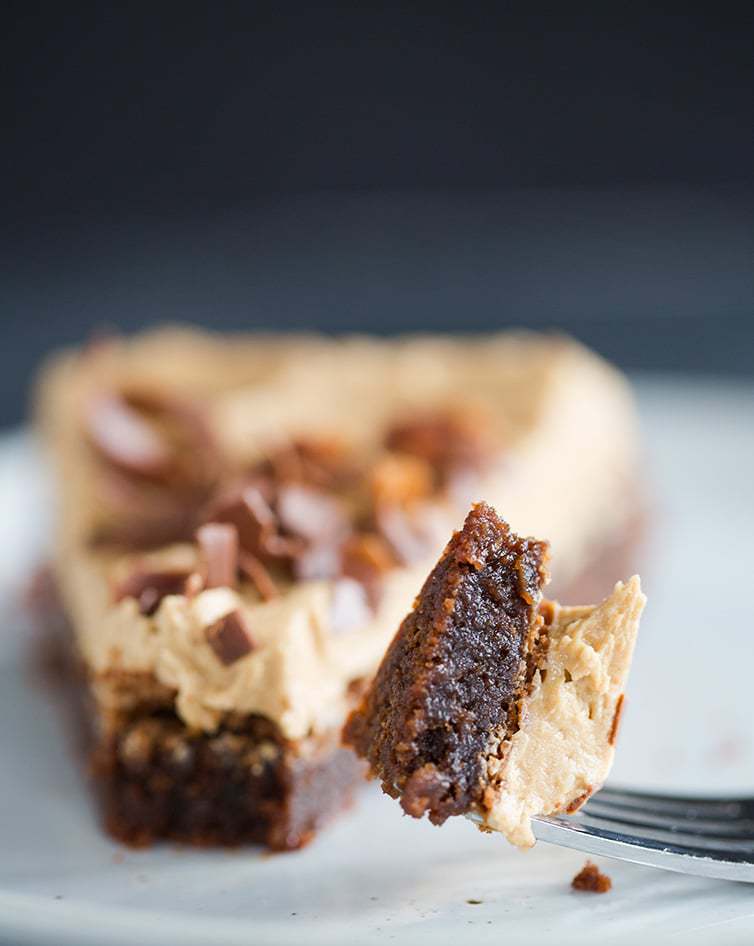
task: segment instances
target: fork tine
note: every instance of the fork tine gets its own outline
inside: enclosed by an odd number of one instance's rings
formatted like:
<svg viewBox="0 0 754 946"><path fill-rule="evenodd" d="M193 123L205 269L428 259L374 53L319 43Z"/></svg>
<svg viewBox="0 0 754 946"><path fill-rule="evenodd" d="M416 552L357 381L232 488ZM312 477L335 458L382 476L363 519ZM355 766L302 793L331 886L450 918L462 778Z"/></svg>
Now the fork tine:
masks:
<svg viewBox="0 0 754 946"><path fill-rule="evenodd" d="M741 797L719 798L687 797L641 792L609 786L605 786L594 796L615 806L627 809L637 809L643 812L651 812L659 816L673 816L688 819L696 819L709 818L715 820L729 819L737 821L741 819L754 821L754 799Z"/></svg>
<svg viewBox="0 0 754 946"><path fill-rule="evenodd" d="M598 832L602 836L619 836L625 839L629 838L640 844L669 846L687 853L704 852L710 856L726 857L733 853L739 854L746 860L754 861L754 838L748 837L724 836L685 830L668 822L662 827L655 825L644 826L626 822L618 817L612 818L593 814L584 809L572 818L574 826Z"/></svg>
<svg viewBox="0 0 754 946"><path fill-rule="evenodd" d="M588 802L581 812L593 819L617 822L634 827L651 829L655 828L695 834L754 841L754 821L746 819L714 819L706 817L681 817L677 815L657 814L651 811L646 812L640 808L618 805L602 798L600 793Z"/></svg>
<svg viewBox="0 0 754 946"><path fill-rule="evenodd" d="M560 816L553 818L533 818L534 833L539 840L578 850L597 856L609 857L651 867L711 878L748 882L754 882L754 864L738 853L725 851L718 857L711 852L685 849L662 844L640 843L634 838L624 836L617 832L608 832L574 824L574 819Z"/></svg>

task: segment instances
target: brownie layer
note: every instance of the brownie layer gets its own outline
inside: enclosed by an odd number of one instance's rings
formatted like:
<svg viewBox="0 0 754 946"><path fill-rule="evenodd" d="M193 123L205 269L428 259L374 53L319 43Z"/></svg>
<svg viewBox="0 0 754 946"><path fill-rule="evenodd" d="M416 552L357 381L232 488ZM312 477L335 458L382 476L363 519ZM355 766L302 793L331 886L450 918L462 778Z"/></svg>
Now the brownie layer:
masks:
<svg viewBox="0 0 754 946"><path fill-rule="evenodd" d="M487 755L498 747L489 745L492 732L500 744L516 728L518 704L540 656L543 622L537 609L546 575L547 543L516 537L490 506L482 503L473 506L461 531L453 536L388 650L366 699L346 725L345 739L368 760L389 794L400 798L404 811L418 818L428 811L430 819L439 825L450 815L466 812L481 799Z"/></svg>
<svg viewBox="0 0 754 946"><path fill-rule="evenodd" d="M106 828L114 837L129 844L144 845L164 838L197 845L234 845L256 842L275 850L296 849L309 842L319 827L348 803L363 770L352 753L340 747L334 733L323 739L292 744L282 739L275 726L263 718L249 718L227 725L213 735L191 732L170 712L129 719L116 733L96 747L92 755L92 770L103 802Z"/></svg>

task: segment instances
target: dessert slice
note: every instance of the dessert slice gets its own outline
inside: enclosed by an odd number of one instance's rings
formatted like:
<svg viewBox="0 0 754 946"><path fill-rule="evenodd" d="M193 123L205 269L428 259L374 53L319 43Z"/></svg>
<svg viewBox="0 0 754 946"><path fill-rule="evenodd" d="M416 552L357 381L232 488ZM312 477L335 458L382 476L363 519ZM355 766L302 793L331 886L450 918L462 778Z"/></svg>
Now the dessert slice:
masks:
<svg viewBox="0 0 754 946"><path fill-rule="evenodd" d="M524 847L535 843L529 820L534 815L576 811L606 779L612 760L624 689L644 599L637 576L618 586L600 606L566 607L542 599L542 588L547 580L548 543L517 537L489 505L478 503L468 515L462 530L453 535L386 653L372 685L345 727L345 738L367 761L389 795L399 798L405 813L441 824L451 815L477 813L485 828L501 831L514 843Z"/></svg>
<svg viewBox="0 0 754 946"><path fill-rule="evenodd" d="M261 842L278 849L296 848L310 839L362 780L363 764L339 742L342 729L450 532L475 498L502 504L520 534L538 534L546 527L555 549L553 564L565 590L586 575L603 579L627 567L612 564L613 556L631 555L640 467L634 408L629 388L618 372L573 341L557 336L511 333L479 338L331 339L284 337L227 337L167 329L57 355L42 373L37 400L39 428L55 467L58 502L52 553L55 578L70 630L66 646L81 674L71 677L70 692L81 702L109 831L137 844L167 837L198 844ZM510 653L510 673L544 640L539 618L526 643ZM532 543L530 577L533 595L544 551ZM528 611L511 599L516 612L511 639L524 632Z"/></svg>

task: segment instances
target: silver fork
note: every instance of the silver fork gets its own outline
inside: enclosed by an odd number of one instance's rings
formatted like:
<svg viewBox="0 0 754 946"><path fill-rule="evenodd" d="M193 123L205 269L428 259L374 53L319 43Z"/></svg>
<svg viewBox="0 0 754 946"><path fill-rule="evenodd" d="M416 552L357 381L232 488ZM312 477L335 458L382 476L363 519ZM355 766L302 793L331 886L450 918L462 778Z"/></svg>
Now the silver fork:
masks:
<svg viewBox="0 0 754 946"><path fill-rule="evenodd" d="M754 797L698 798L647 793L613 787L603 787L577 814L533 818L533 832L539 840L597 855L698 876L754 883ZM479 817L470 816L473 821L480 822Z"/></svg>

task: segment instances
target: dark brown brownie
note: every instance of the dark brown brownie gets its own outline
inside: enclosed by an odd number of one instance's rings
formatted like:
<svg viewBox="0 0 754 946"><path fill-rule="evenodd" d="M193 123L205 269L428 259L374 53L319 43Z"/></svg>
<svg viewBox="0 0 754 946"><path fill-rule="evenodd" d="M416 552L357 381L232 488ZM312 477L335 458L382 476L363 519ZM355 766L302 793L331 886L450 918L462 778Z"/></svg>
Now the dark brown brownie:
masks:
<svg viewBox="0 0 754 946"><path fill-rule="evenodd" d="M339 746L333 734L323 739L312 738L294 744L282 738L275 725L260 717L249 717L225 724L216 734L192 733L170 711L137 716L119 727L116 734L98 743L92 755L92 769L103 803L106 828L115 838L138 847L164 838L195 845L261 843L274 850L290 850L304 846L324 823L346 806L363 775L363 767L351 752Z"/></svg>
<svg viewBox="0 0 754 946"><path fill-rule="evenodd" d="M454 534L385 655L375 679L360 708L349 717L344 736L382 780L384 791L400 799L405 812L420 818L426 811L433 822L440 825L448 816L465 812L481 801L487 754L501 751L501 745L490 746L490 732L496 733L501 744L517 727L518 705L544 649L544 622L537 610L546 577L547 543L517 537L491 507L481 502L472 508L461 531Z"/></svg>

